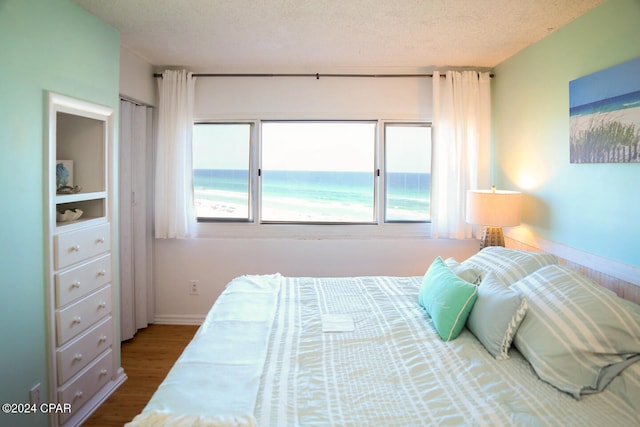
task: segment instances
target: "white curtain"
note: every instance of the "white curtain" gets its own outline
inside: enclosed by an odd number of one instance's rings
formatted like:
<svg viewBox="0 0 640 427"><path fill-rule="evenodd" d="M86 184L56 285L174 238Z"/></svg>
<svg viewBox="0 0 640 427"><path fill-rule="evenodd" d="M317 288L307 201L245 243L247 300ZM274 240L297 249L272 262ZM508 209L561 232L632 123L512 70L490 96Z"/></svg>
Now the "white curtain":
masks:
<svg viewBox="0 0 640 427"><path fill-rule="evenodd" d="M195 220L193 204L192 175L192 148L193 107L195 80L191 73L184 70L165 70L159 80L159 99L157 145L155 179L155 238L185 238L190 236L193 230Z"/></svg>
<svg viewBox="0 0 640 427"><path fill-rule="evenodd" d="M472 71L448 71L443 80L438 72L433 72L433 147L432 218L431 233L434 238L466 239L472 237L472 225L465 223L466 193L468 189L478 189L479 179L484 186L488 178L488 166L479 162L488 163L489 158L490 120L490 74Z"/></svg>
<svg viewBox="0 0 640 427"><path fill-rule="evenodd" d="M120 105L119 148L119 237L121 339L125 340L133 337L137 330L146 327L154 319L154 299L152 281L152 205L153 201L152 192L153 109L127 100L121 100Z"/></svg>

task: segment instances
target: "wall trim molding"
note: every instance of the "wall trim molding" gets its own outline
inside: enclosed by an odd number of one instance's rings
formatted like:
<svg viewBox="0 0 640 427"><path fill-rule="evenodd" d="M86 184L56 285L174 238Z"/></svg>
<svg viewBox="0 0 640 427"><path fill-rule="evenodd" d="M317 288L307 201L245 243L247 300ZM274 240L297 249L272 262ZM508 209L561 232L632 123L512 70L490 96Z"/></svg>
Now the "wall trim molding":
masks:
<svg viewBox="0 0 640 427"><path fill-rule="evenodd" d="M640 287L640 268L602 257L535 236L530 233L518 232L517 228L506 231L505 236L514 240L552 254L571 262L576 263Z"/></svg>
<svg viewBox="0 0 640 427"><path fill-rule="evenodd" d="M154 315L154 324L175 325L201 325L205 319L205 315Z"/></svg>

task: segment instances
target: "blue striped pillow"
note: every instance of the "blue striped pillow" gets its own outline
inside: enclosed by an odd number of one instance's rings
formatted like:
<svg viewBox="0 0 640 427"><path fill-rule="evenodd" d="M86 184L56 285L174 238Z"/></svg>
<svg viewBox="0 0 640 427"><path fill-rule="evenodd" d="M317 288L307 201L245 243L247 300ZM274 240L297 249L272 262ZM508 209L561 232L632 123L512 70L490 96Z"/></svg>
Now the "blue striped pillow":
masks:
<svg viewBox="0 0 640 427"><path fill-rule="evenodd" d="M560 265L546 266L510 286L528 298L528 311L514 338L514 344L532 366L541 379L579 399L581 395L601 391L626 367L640 359L640 307L618 297L613 293L580 274Z"/></svg>
<svg viewBox="0 0 640 427"><path fill-rule="evenodd" d="M465 260L460 263L463 267L476 269L484 272L483 276L490 272L494 272L498 281L504 285L508 286L542 267L553 264L558 264L558 259L555 255L514 249L497 246L491 246L484 249Z"/></svg>

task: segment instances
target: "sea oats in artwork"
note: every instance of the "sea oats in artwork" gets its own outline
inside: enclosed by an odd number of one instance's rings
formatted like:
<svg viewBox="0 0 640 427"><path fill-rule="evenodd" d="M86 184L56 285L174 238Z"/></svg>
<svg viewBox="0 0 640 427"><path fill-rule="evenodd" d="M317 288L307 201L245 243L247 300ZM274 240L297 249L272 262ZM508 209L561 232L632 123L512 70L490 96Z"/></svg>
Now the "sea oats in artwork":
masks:
<svg viewBox="0 0 640 427"><path fill-rule="evenodd" d="M570 163L609 163L640 162L640 58L627 62L587 76L571 81L569 85L570 95Z"/></svg>

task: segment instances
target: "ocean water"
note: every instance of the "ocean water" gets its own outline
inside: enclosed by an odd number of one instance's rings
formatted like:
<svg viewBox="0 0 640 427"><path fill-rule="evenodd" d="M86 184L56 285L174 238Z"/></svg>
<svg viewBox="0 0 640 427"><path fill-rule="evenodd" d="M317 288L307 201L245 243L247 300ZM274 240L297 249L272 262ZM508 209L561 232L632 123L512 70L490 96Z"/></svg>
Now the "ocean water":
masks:
<svg viewBox="0 0 640 427"><path fill-rule="evenodd" d="M632 108L640 108L640 91L635 91L625 94L600 100L590 103L570 108L570 117L597 113L605 113Z"/></svg>
<svg viewBox="0 0 640 427"><path fill-rule="evenodd" d="M370 222L374 220L374 182L376 178L373 173L354 172L263 171L261 179L262 191L262 219L268 221ZM199 169L194 171L195 200L201 205L208 205L213 213L208 216L235 217L247 216L248 208L247 195L249 187L246 170L221 170ZM387 175L386 219L393 221L429 221L430 174L406 173L392 173Z"/></svg>

